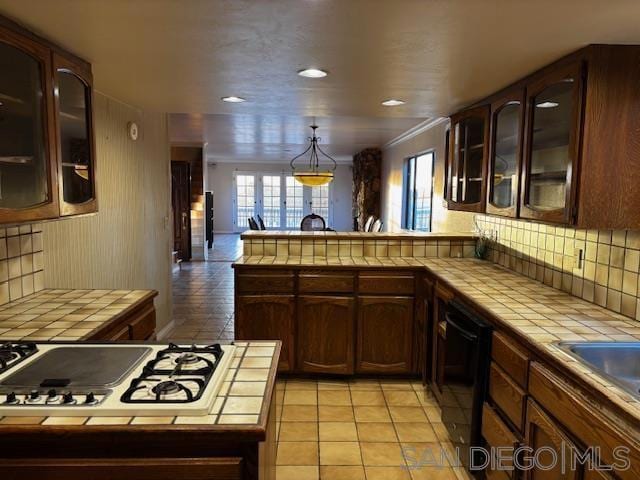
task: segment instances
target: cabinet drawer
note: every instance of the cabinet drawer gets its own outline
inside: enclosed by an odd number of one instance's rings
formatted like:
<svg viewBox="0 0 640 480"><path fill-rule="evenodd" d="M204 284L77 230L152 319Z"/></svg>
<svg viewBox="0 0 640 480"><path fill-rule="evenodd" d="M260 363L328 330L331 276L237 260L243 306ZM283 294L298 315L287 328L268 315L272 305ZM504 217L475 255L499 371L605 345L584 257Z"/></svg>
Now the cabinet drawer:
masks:
<svg viewBox="0 0 640 480"><path fill-rule="evenodd" d="M293 293L294 289L294 274L290 271L283 271L281 272L272 272L238 273L236 277L236 283L235 288L238 293Z"/></svg>
<svg viewBox="0 0 640 480"><path fill-rule="evenodd" d="M130 333L130 338L133 340L145 340L152 336L155 330L155 309L151 309L151 310L143 313L132 321L129 325Z"/></svg>
<svg viewBox="0 0 640 480"><path fill-rule="evenodd" d="M299 273L298 284L299 293L354 293L354 275L351 273L346 274L340 273L327 273L311 271L303 271Z"/></svg>
<svg viewBox="0 0 640 480"><path fill-rule="evenodd" d="M492 341L492 350L491 355L493 360L497 364L507 373L522 387L526 388L527 384L529 360L525 352L524 352L506 337L499 333L494 333Z"/></svg>
<svg viewBox="0 0 640 480"><path fill-rule="evenodd" d="M524 390L517 385L502 369L492 362L490 372L490 378L489 393L491 398L497 407L501 410L520 432L522 432L526 398L526 394Z"/></svg>
<svg viewBox="0 0 640 480"><path fill-rule="evenodd" d="M398 272L388 272L380 271L378 272L361 272L359 275L359 292L365 294L414 295L414 274Z"/></svg>
<svg viewBox="0 0 640 480"><path fill-rule="evenodd" d="M518 447L520 442L516 436L502 420L491 406L485 403L483 407L482 420L482 435L489 447L498 448L510 448L514 450ZM498 470L490 472L494 475L487 478L506 479L514 477L514 472L509 470ZM511 461L508 466L514 466Z"/></svg>

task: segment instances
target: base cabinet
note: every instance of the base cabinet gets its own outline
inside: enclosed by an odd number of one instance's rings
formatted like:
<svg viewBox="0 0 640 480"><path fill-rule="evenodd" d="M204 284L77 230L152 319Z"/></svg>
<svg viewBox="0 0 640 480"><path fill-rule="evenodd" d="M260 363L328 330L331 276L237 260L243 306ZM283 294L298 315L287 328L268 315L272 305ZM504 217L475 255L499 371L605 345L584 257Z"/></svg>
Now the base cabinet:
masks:
<svg viewBox="0 0 640 480"><path fill-rule="evenodd" d="M236 339L241 340L261 339L266 340L282 340L282 346L279 365L279 371L286 372L293 370L293 329L295 310L295 299L293 295L241 295L236 297Z"/></svg>
<svg viewBox="0 0 640 480"><path fill-rule="evenodd" d="M360 373L411 373L413 315L414 298L408 297L361 296L358 300L358 306L356 371Z"/></svg>
<svg viewBox="0 0 640 480"><path fill-rule="evenodd" d="M156 320L156 313L153 301L154 296L146 300L132 310L113 321L106 324L91 334L86 340L93 341L141 341L152 340L155 338Z"/></svg>
<svg viewBox="0 0 640 480"><path fill-rule="evenodd" d="M355 301L352 297L326 296L300 296L297 303L298 307L298 337L297 346L298 360L297 369L304 372L339 374L353 374L353 340Z"/></svg>

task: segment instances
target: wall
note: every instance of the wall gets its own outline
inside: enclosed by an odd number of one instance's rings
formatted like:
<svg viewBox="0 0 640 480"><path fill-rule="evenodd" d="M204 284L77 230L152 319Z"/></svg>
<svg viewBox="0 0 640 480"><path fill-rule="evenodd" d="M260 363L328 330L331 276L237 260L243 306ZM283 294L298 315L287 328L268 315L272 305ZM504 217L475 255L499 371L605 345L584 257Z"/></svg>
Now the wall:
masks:
<svg viewBox="0 0 640 480"><path fill-rule="evenodd" d="M444 177L445 145L445 132L448 126L448 122L443 122L415 136L383 150L382 179L382 220L387 231L397 232L401 230L403 200L402 195L403 171L406 158L430 150L434 150L435 154L433 199L432 204L432 232L464 232L473 230L473 214L466 212L449 211L443 205Z"/></svg>
<svg viewBox="0 0 640 480"><path fill-rule="evenodd" d="M638 287L640 264L640 231L586 230L553 226L518 220L478 215L478 225L485 236L492 239L489 243L488 259L529 277L632 318L640 319L640 296ZM576 250L582 250L583 254L580 269L576 264Z"/></svg>
<svg viewBox="0 0 640 480"><path fill-rule="evenodd" d="M286 173L290 172L289 164L257 163L219 163L208 165L208 174L207 189L213 191L214 201L214 231L220 233L236 231L233 222L233 171ZM335 178L332 183L331 192L333 203L333 223L332 228L339 231L349 231L353 229L352 208L352 174L350 165L339 164L335 173Z"/></svg>
<svg viewBox="0 0 640 480"><path fill-rule="evenodd" d="M45 288L73 288L155 289L160 292L155 301L159 330L171 320L171 272L170 255L172 243L170 221L170 169L167 119L166 115L141 111L96 93L94 101L95 131L97 155L97 189L99 212L95 215L74 218L43 224ZM128 138L126 126L129 121L136 121L140 128L140 137L134 142Z"/></svg>

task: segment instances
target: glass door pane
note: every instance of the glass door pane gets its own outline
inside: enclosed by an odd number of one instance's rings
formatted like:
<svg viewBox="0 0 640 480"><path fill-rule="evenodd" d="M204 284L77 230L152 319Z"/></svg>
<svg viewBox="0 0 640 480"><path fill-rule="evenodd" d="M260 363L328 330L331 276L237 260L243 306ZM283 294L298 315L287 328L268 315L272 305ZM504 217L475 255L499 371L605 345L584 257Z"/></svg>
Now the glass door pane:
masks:
<svg viewBox="0 0 640 480"><path fill-rule="evenodd" d="M78 77L67 70L57 70L57 77L59 114L60 146L61 161L62 166L63 198L66 203L76 204L87 202L93 198L92 167L87 101L89 93L88 86Z"/></svg>
<svg viewBox="0 0 640 480"><path fill-rule="evenodd" d="M518 186L518 152L520 141L520 124L521 102L513 101L503 106L494 116L494 146L491 164L492 168L490 179L490 203L499 208L507 208L515 206Z"/></svg>
<svg viewBox="0 0 640 480"><path fill-rule="evenodd" d="M255 175L242 175L238 174L236 177L236 227L241 230L248 229L248 218L255 216Z"/></svg>
<svg viewBox="0 0 640 480"><path fill-rule="evenodd" d="M45 131L43 77L42 64L38 59L8 44L0 43L0 130L0 208L13 209L21 209L35 206L47 202L50 196L48 181L48 158L45 145Z"/></svg>
<svg viewBox="0 0 640 480"><path fill-rule="evenodd" d="M528 192L527 205L537 210L560 210L565 208L568 169L571 162L570 149L570 143L574 103L574 91L575 85L572 78L552 85L543 90L533 98L532 109L532 120L530 160L528 175Z"/></svg>
<svg viewBox="0 0 640 480"><path fill-rule="evenodd" d="M262 193L263 219L266 228L280 228L281 210L281 175L266 175L262 177Z"/></svg>
<svg viewBox="0 0 640 480"><path fill-rule="evenodd" d="M285 203L286 225L286 229L299 229L304 213L304 187L291 176L287 176L285 180L286 184Z"/></svg>
<svg viewBox="0 0 640 480"><path fill-rule="evenodd" d="M415 174L415 189L414 206L415 210L414 217L414 226L415 230L425 231L429 231L431 226L431 205L433 169L433 160L434 156L432 152L416 157Z"/></svg>
<svg viewBox="0 0 640 480"><path fill-rule="evenodd" d="M325 221L326 226L329 226L329 184L315 187L311 187L311 212L322 217Z"/></svg>

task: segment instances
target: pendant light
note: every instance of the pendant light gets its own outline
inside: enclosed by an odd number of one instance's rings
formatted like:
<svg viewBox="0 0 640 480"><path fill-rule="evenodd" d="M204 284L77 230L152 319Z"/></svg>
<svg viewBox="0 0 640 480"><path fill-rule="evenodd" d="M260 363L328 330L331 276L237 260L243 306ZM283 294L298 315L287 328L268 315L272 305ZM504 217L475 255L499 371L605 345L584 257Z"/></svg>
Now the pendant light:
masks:
<svg viewBox="0 0 640 480"><path fill-rule="evenodd" d="M316 136L317 125L311 125L312 132L312 136L308 138L310 145L306 150L292 159L290 164L294 178L303 185L310 186L319 186L328 184L334 179L334 172L337 166L336 161L319 147L320 138ZM329 170L321 171L319 167L319 158L318 151L333 163L333 167ZM303 156L310 152L308 168L300 168L296 169L294 162Z"/></svg>

